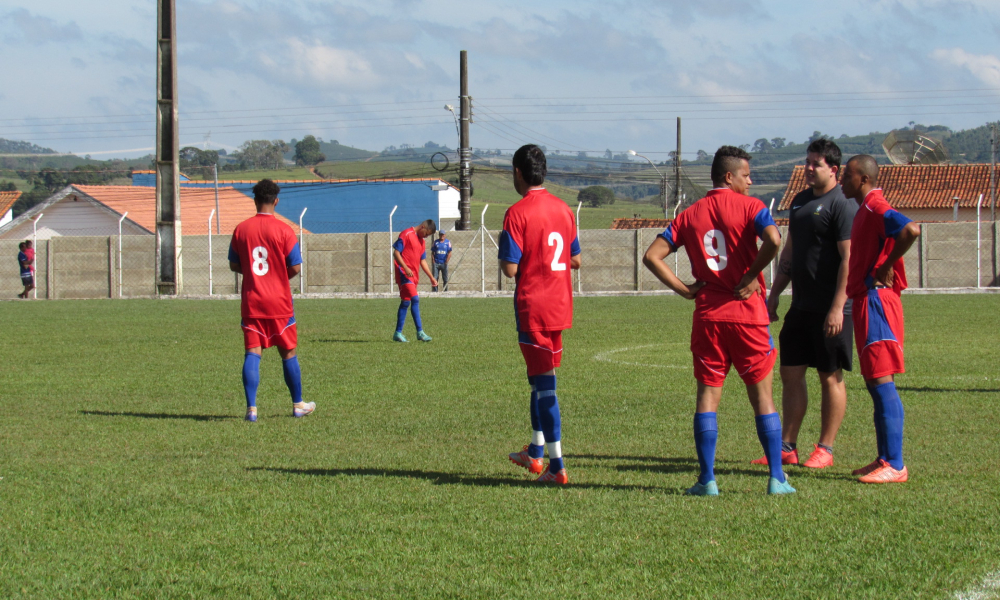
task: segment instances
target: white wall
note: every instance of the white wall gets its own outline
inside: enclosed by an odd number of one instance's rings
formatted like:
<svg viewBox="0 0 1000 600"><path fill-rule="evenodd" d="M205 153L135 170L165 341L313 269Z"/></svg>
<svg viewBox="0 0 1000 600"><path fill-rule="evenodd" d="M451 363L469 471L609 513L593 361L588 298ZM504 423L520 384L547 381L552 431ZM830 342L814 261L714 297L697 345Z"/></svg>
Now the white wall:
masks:
<svg viewBox="0 0 1000 600"><path fill-rule="evenodd" d="M112 212L99 207L86 200L78 200L71 194L42 210L43 216L38 223L38 239L49 239L56 236L102 236L118 234L118 217ZM32 236L33 222L27 219L19 225L4 233L1 239L27 239ZM148 231L124 221L123 226L123 235L149 235Z"/></svg>

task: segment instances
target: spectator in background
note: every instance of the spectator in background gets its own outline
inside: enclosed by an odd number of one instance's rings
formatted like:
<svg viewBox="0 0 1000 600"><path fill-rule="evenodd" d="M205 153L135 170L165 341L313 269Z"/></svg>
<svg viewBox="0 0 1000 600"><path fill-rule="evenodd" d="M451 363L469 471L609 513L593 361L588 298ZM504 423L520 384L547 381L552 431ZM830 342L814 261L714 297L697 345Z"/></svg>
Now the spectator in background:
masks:
<svg viewBox="0 0 1000 600"><path fill-rule="evenodd" d="M448 270L448 265L452 250L451 242L446 237L446 232L442 229L439 233L439 239L432 243L433 267L433 273L434 277L438 278L442 291L446 288L449 279ZM432 291L438 292L438 286L433 286Z"/></svg>
<svg viewBox="0 0 1000 600"><path fill-rule="evenodd" d="M35 288L34 279L34 258L35 254L31 241L20 242L18 257L21 278L24 289L22 293L18 294L19 298L26 299L30 291Z"/></svg>

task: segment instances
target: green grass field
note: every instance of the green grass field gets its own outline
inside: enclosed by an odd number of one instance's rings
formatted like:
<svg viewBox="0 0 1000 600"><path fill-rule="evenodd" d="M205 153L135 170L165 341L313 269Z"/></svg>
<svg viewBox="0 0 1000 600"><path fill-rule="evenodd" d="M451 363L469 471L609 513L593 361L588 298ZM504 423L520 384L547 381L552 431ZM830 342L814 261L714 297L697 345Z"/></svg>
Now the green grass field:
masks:
<svg viewBox="0 0 1000 600"><path fill-rule="evenodd" d="M975 588L1000 567L1000 477L995 466L1000 447L994 420L1000 394L996 333L1000 327L1000 296L906 296L908 373L897 380L907 412L906 457L912 480L899 486L862 486L848 474L875 454L870 400L857 373L848 375L849 410L836 445L836 467L818 472L789 468L795 496L767 497L765 469L747 464L762 453L742 386L731 373L722 405L717 470L720 498L683 497L698 472L691 431L694 388L687 345L692 304L675 297L579 298L559 382L569 487L540 487L505 457L528 441L527 388L514 332L511 299L425 299L423 313L431 344L392 344L395 300L301 300L296 303L305 396L319 405L314 416L293 420L276 351L268 350L262 363L258 424L244 423L238 302L232 301L68 301L0 303L6 338L0 375L0 598L444 598L952 598L956 592ZM818 435L818 388L810 378L813 402L799 443L807 449Z"/></svg>

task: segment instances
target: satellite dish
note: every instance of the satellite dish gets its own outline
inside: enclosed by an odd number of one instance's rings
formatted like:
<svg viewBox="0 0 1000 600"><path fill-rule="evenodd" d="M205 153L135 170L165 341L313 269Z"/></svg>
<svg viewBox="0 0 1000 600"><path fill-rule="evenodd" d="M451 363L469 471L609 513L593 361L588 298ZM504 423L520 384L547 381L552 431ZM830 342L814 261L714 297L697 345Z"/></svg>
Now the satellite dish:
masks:
<svg viewBox="0 0 1000 600"><path fill-rule="evenodd" d="M883 149L890 161L896 165L919 165L940 164L948 162L948 154L942 142L923 134L916 130L907 130L894 130L887 135L882 144Z"/></svg>

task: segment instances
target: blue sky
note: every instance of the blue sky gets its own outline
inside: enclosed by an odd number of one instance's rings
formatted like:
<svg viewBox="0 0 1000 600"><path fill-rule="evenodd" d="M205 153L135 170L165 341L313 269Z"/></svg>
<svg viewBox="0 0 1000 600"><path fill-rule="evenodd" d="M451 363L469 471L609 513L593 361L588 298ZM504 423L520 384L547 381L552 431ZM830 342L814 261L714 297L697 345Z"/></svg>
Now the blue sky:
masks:
<svg viewBox="0 0 1000 600"><path fill-rule="evenodd" d="M457 143L454 123L444 104L457 104L459 49L469 50L470 90L477 113L471 139L476 148L513 148L530 141L565 151L637 150L660 160L675 146L675 118L682 116L685 154L777 136L801 142L816 130L835 135L886 131L913 121L962 129L1000 119L1000 3L990 0L874 0L827 3L748 0L554 1L549 2L408 0L325 1L177 0L181 144L201 145L209 134L214 147L234 148L246 139L293 139L309 134L376 151L393 144ZM27 140L62 151L95 153L95 157L142 154L154 141L156 0L105 0L87 3L64 0L4 0L0 10L0 137Z"/></svg>

